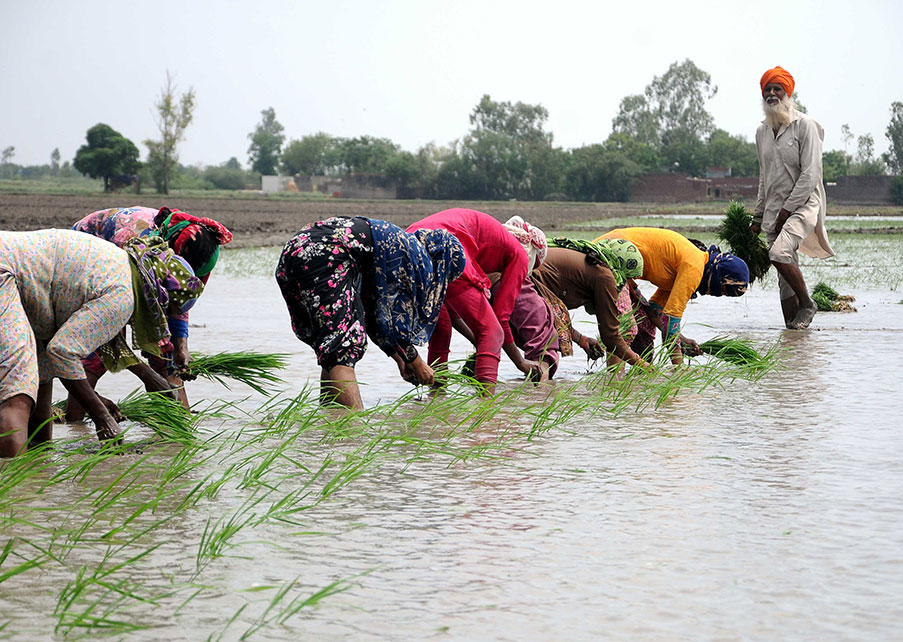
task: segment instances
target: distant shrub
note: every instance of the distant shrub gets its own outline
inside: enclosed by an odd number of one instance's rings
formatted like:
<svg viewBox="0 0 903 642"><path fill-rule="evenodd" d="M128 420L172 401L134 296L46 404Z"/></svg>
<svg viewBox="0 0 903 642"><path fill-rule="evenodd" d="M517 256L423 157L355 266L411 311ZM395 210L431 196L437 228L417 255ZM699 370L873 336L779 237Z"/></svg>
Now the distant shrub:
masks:
<svg viewBox="0 0 903 642"><path fill-rule="evenodd" d="M244 189L247 183L247 176L245 171L241 169L237 169L221 166L209 166L205 170L203 175L204 179L218 189L229 190L239 190Z"/></svg>
<svg viewBox="0 0 903 642"><path fill-rule="evenodd" d="M903 205L903 175L897 175L891 183L890 193L891 201L896 205Z"/></svg>

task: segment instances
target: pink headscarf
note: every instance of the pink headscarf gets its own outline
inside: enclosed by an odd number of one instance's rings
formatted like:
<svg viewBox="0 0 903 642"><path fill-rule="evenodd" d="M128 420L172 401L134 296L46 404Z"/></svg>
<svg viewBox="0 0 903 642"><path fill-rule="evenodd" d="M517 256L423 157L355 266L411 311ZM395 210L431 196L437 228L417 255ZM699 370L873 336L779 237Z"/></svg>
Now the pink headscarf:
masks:
<svg viewBox="0 0 903 642"><path fill-rule="evenodd" d="M509 231L524 248L528 255L529 261L528 263L530 272L534 269L539 267L544 261L548 253L548 247L546 237L542 230L527 223L520 216L514 216L504 223L504 227Z"/></svg>

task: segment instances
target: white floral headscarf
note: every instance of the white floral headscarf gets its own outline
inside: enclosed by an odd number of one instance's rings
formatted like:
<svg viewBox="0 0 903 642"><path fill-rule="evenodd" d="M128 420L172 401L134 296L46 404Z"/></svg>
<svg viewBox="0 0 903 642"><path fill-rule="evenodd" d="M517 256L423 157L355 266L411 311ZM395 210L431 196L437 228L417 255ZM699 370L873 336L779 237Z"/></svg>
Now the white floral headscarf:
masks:
<svg viewBox="0 0 903 642"><path fill-rule="evenodd" d="M530 273L534 269L539 267L544 261L548 253L548 248L546 236L542 230L527 223L519 216L514 216L504 223L504 227L512 234L524 248L528 255L529 260L528 264Z"/></svg>

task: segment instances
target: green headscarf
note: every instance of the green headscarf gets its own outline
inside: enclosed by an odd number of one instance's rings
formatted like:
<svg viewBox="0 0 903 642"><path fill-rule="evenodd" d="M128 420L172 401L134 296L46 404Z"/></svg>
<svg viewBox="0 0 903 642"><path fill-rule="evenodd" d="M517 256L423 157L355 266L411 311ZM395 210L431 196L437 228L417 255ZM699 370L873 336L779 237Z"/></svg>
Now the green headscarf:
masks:
<svg viewBox="0 0 903 642"><path fill-rule="evenodd" d="M642 255L633 243L624 239L601 239L594 241L574 239L560 237L552 240L550 246L575 250L586 254L589 261L603 265L611 270L615 279L617 288L620 292L627 279L642 277L644 264Z"/></svg>
<svg viewBox="0 0 903 642"><path fill-rule="evenodd" d="M160 344L170 337L168 322L170 303L176 303L182 313L190 309L203 290L203 284L194 274L187 262L173 251L165 240L157 236L135 238L122 247L129 254L135 305L131 322L133 347L158 356L162 356ZM128 346L123 331L99 350L108 370L115 372L140 362Z"/></svg>

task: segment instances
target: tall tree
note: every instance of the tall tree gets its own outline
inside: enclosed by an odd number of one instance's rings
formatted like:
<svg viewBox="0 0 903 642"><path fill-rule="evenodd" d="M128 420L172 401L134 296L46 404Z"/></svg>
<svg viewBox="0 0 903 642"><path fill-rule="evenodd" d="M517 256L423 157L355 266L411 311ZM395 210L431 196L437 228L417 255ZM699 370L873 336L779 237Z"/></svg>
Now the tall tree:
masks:
<svg viewBox="0 0 903 642"><path fill-rule="evenodd" d="M574 200L596 202L627 201L634 180L641 171L640 166L629 158L625 153L611 150L604 145L596 144L571 150L571 158L566 172L565 187L566 194Z"/></svg>
<svg viewBox="0 0 903 642"><path fill-rule="evenodd" d="M726 130L716 129L709 138L706 145L706 167L731 167L732 175L741 177L758 176L758 160L756 147L754 142L748 141L742 136L729 134Z"/></svg>
<svg viewBox="0 0 903 642"><path fill-rule="evenodd" d="M109 126L103 123L98 123L87 131L86 137L87 143L77 150L73 163L76 170L92 178L102 178L104 182L104 192L110 192L110 177L122 174L132 174L138 171L139 165L139 150L131 141Z"/></svg>
<svg viewBox="0 0 903 642"><path fill-rule="evenodd" d="M350 173L362 173L385 174L388 161L400 151L400 147L387 138L378 138L364 135L359 137L337 141L340 164L344 166L345 170Z"/></svg>
<svg viewBox="0 0 903 642"><path fill-rule="evenodd" d="M54 148L52 152L50 157L51 161L50 165L51 171L54 174L58 173L60 165L59 161L61 157L60 152L58 148Z"/></svg>
<svg viewBox="0 0 903 642"><path fill-rule="evenodd" d="M713 116L705 109L705 102L717 94L717 87L712 84L710 75L696 66L691 60L687 59L681 63L674 62L662 76L656 76L641 95L626 96L622 99L619 112L612 122L615 133L623 133L656 149L668 165L678 161L685 172L700 165L694 159L699 156L699 146L715 129Z"/></svg>
<svg viewBox="0 0 903 642"><path fill-rule="evenodd" d="M281 162L283 171L288 175L327 175L338 162L338 141L329 134L322 132L304 136L299 140L290 140L283 150Z"/></svg>
<svg viewBox="0 0 903 642"><path fill-rule="evenodd" d="M11 161L15 154L15 146L9 146L0 151L0 167L3 171L1 176L6 177L12 177L12 166Z"/></svg>
<svg viewBox="0 0 903 642"><path fill-rule="evenodd" d="M886 130L885 134L890 144L889 150L882 156L893 174L903 174L903 102L896 101L891 104L891 119Z"/></svg>
<svg viewBox="0 0 903 642"><path fill-rule="evenodd" d="M144 144L149 148L148 162L158 193L168 194L170 181L173 170L178 167L177 145L183 139L185 130L192 123L195 104L195 94L192 88L179 96L176 95L176 87L172 75L167 71L165 84L155 105L157 112L156 124L160 133L160 140L145 140Z"/></svg>
<svg viewBox="0 0 903 642"><path fill-rule="evenodd" d="M514 198L540 200L548 193L558 190L560 156L552 151L552 134L543 130L549 112L541 105L493 101L489 95L484 95L469 117L473 128L462 144L461 156L475 171L482 185L475 196L479 198L498 199Z"/></svg>
<svg viewBox="0 0 903 642"><path fill-rule="evenodd" d="M284 141L283 127L276 119L275 110L270 107L261 111L262 119L248 136L251 141L248 152L251 169L263 175L276 175L279 161L281 148Z"/></svg>

